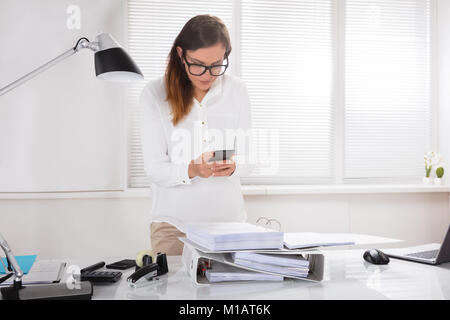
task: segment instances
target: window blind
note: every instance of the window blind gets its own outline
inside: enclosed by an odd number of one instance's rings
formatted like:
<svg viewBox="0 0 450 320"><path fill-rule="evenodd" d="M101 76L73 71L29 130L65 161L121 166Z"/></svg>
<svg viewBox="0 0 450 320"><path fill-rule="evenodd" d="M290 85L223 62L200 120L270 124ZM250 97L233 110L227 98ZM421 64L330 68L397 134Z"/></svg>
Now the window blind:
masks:
<svg viewBox="0 0 450 320"><path fill-rule="evenodd" d="M433 144L433 113L431 87L432 83L432 16L433 12L431 0L345 0L345 179L371 178L416 178L424 175L423 155Z"/></svg>
<svg viewBox="0 0 450 320"><path fill-rule="evenodd" d="M184 25L191 17L201 14L211 14L219 17L226 24L232 38L232 1L224 0L206 1L208 0L183 1L165 0L161 1L145 0L128 0L128 47L130 54L135 60L144 74L146 81L141 83L129 85L128 94L128 156L128 187L149 187L149 182L144 168L140 137L140 119L142 112L138 102L142 89L148 81L163 76L165 71L166 60L174 40Z"/></svg>
<svg viewBox="0 0 450 320"><path fill-rule="evenodd" d="M334 162L333 141L333 112L334 96L333 92L334 58L335 52L333 27L336 11L334 0L279 1L263 0L242 0L241 4L240 19L240 75L247 85L252 105L252 125L255 132L255 141L257 145L256 166L251 176L241 179L246 183L294 183L326 181L332 178Z"/></svg>
<svg viewBox="0 0 450 320"><path fill-rule="evenodd" d="M190 17L203 13L216 14L226 23L232 37L233 55L230 61L230 71L241 77L247 85L251 100L252 125L254 129L257 147L257 165L251 176L241 178L242 183L269 184L347 182L375 179L402 180L423 176L423 153L434 146L435 139L433 94L433 30L434 0L331 0L273 1L269 0L171 1L128 0L128 21L129 51L143 70L147 81L163 75L167 56L173 41L184 24ZM129 187L148 187L140 145L140 109L137 100L145 83L131 85L128 94Z"/></svg>

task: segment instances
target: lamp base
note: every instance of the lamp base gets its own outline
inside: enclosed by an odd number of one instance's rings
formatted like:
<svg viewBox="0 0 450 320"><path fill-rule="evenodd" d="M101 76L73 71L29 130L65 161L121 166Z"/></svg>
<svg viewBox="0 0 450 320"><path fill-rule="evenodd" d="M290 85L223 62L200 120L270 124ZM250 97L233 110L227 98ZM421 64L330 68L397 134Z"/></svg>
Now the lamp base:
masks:
<svg viewBox="0 0 450 320"><path fill-rule="evenodd" d="M3 300L91 300L93 293L93 289L92 284L88 281L81 281L78 288L69 289L66 283L59 283L23 286L23 287L19 289L12 287L5 287L0 289Z"/></svg>

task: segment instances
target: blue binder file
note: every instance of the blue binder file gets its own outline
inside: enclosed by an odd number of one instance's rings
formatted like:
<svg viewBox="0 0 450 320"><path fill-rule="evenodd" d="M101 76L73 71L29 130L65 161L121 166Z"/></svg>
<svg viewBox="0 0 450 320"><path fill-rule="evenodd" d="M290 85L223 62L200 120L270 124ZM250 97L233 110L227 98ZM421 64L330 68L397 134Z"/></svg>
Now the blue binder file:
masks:
<svg viewBox="0 0 450 320"><path fill-rule="evenodd" d="M37 255L25 255L23 256L15 256L17 262L24 273L25 274L27 274L30 270L36 259ZM4 274L6 273L2 263L0 263L0 274ZM7 266L7 262L6 258L2 258L3 261L5 266Z"/></svg>

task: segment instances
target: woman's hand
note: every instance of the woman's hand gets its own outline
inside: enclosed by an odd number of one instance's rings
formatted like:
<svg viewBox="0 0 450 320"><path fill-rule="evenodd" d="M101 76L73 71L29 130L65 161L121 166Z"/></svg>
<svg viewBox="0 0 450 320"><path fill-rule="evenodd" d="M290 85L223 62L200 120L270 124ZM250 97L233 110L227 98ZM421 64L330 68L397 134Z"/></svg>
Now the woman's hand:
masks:
<svg viewBox="0 0 450 320"><path fill-rule="evenodd" d="M207 178L211 176L229 176L235 171L236 165L233 159L233 157L229 160L222 161L208 162L208 161L214 154L214 152L206 152L202 154L196 159L191 161L189 165L188 172L189 178L192 178L196 176Z"/></svg>
<svg viewBox="0 0 450 320"><path fill-rule="evenodd" d="M215 154L211 151L212 152L207 152L203 153L196 159L191 161L189 165L188 172L189 178L192 178L196 176L207 178L211 176L213 172L211 171L212 163L211 163L206 162Z"/></svg>
<svg viewBox="0 0 450 320"><path fill-rule="evenodd" d="M236 164L232 156L230 160L224 160L213 162L212 165L211 169L213 173L212 176L216 177L217 176L231 176L234 172L236 168Z"/></svg>

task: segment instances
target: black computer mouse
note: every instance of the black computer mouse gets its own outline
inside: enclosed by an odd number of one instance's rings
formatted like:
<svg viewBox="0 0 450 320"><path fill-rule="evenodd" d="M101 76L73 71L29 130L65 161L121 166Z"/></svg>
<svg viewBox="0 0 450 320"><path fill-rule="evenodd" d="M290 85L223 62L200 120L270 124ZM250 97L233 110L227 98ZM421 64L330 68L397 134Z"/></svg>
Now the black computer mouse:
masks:
<svg viewBox="0 0 450 320"><path fill-rule="evenodd" d="M387 264L390 262L389 257L379 249L370 249L366 251L365 251L363 255L364 260L372 264L382 265Z"/></svg>

